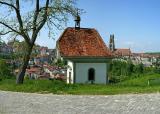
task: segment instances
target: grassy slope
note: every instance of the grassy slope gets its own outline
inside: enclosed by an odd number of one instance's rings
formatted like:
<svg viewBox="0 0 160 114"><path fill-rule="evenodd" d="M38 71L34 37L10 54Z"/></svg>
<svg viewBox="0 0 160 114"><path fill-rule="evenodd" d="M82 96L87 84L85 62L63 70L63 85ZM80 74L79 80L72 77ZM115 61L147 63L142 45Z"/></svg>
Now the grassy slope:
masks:
<svg viewBox="0 0 160 114"><path fill-rule="evenodd" d="M117 84L107 85L106 86L102 85L91 85L85 86L87 85L81 85L78 89L74 90L72 90L68 93L75 94L119 94L136 93L146 93L159 92L160 90L160 80L158 84L154 84L153 81L151 84L153 85L149 86L148 85L148 79L155 78L160 78L160 74L155 74L153 75L149 75L141 76L137 78L131 79L121 82Z"/></svg>
<svg viewBox="0 0 160 114"><path fill-rule="evenodd" d="M116 94L136 93L144 93L159 92L160 90L160 84L156 85L148 86L148 79L153 78L160 78L160 74L153 74L151 75L147 75L132 79L127 80L117 84L107 85L84 85L80 84L72 85L64 84L66 83L58 81L42 80L25 80L25 83L22 85L17 85L15 84L15 80L11 79L8 79L0 81L0 90L14 91L27 92L47 93L66 94L82 94L86 95L90 94L95 95Z"/></svg>

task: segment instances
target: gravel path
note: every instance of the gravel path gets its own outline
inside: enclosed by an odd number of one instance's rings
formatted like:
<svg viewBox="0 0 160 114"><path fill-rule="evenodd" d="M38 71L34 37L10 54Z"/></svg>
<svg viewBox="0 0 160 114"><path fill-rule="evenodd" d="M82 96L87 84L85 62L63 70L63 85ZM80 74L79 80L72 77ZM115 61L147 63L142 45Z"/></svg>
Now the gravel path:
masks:
<svg viewBox="0 0 160 114"><path fill-rule="evenodd" d="M10 92L0 91L0 114L160 114L160 95L159 93L151 94L143 94L117 95L95 96L91 96L71 95L59 95L45 94L25 93Z"/></svg>

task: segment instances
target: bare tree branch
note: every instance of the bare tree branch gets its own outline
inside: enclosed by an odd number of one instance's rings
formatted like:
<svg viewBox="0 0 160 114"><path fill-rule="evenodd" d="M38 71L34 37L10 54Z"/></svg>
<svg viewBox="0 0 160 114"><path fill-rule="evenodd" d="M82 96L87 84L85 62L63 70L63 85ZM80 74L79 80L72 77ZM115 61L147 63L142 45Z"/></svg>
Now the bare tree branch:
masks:
<svg viewBox="0 0 160 114"><path fill-rule="evenodd" d="M36 24L38 16L40 10L39 9L39 0L36 0L36 9L34 14L33 25L33 34L35 32L37 23Z"/></svg>
<svg viewBox="0 0 160 114"><path fill-rule="evenodd" d="M19 0L16 0L16 6L17 10L16 11L17 17L20 27L20 31L23 32L23 23L21 17L19 4Z"/></svg>
<svg viewBox="0 0 160 114"><path fill-rule="evenodd" d="M43 19L39 26L37 25L38 26L36 30L35 31L32 36L31 42L33 45L35 41L38 33L44 25L45 24L47 20L48 10L49 4L49 0L46 0L45 11L45 13L43 15Z"/></svg>
<svg viewBox="0 0 160 114"><path fill-rule="evenodd" d="M37 32L39 32L39 31L43 26L45 23L47 19L48 13L49 1L50 0L46 0L45 12L43 16L43 20L41 24L37 27Z"/></svg>
<svg viewBox="0 0 160 114"><path fill-rule="evenodd" d="M10 26L5 23L1 22L0 23L1 24L9 29L14 32L24 37L24 38L29 45L30 41L28 37L20 32L14 29ZM10 33L9 31L8 33Z"/></svg>
<svg viewBox="0 0 160 114"><path fill-rule="evenodd" d="M24 38L28 44L30 44L30 40L28 35L29 34L25 32L23 26L23 22L21 17L22 17L20 13L20 9L19 0L16 0L16 9L17 7L16 13L18 22L20 26L20 28L19 28L21 32L21 34Z"/></svg>
<svg viewBox="0 0 160 114"><path fill-rule="evenodd" d="M9 29L14 32L18 34L22 34L20 32L14 29L10 26L3 22L0 22L0 24L1 24Z"/></svg>
<svg viewBox="0 0 160 114"><path fill-rule="evenodd" d="M8 31L6 32L0 32L0 35L5 35L14 31Z"/></svg>
<svg viewBox="0 0 160 114"><path fill-rule="evenodd" d="M0 1L0 4L3 4L15 9L16 10L18 9L13 5L6 2L4 2Z"/></svg>

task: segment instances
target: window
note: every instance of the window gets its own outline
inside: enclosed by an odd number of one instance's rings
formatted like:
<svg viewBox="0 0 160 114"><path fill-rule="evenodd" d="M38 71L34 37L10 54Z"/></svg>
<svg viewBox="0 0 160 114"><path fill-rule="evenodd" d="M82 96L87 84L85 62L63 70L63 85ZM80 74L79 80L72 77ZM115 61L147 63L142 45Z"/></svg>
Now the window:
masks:
<svg viewBox="0 0 160 114"><path fill-rule="evenodd" d="M90 81L94 81L95 79L95 70L92 68L91 67L88 71L88 80Z"/></svg>

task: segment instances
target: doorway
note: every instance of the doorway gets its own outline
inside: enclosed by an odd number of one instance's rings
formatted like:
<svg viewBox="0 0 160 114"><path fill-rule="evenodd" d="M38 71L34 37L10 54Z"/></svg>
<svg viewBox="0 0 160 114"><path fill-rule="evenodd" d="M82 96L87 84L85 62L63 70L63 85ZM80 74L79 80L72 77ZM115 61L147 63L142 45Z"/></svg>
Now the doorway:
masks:
<svg viewBox="0 0 160 114"><path fill-rule="evenodd" d="M92 85L95 80L95 69L94 68L90 68L88 71L88 80L91 81Z"/></svg>

